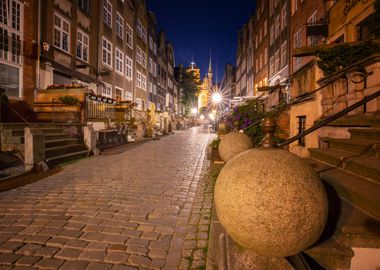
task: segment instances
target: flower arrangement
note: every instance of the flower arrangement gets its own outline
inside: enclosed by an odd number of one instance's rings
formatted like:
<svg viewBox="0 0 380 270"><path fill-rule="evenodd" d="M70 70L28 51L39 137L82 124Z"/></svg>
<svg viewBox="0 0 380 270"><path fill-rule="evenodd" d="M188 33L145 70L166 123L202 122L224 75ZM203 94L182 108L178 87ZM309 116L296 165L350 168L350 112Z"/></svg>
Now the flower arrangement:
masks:
<svg viewBox="0 0 380 270"><path fill-rule="evenodd" d="M50 85L46 88L49 89L69 89L77 88L81 88L85 87L81 84L77 83L73 83L71 84L56 84Z"/></svg>
<svg viewBox="0 0 380 270"><path fill-rule="evenodd" d="M58 97L58 100L62 103L66 105L75 105L79 103L80 101L77 97L73 96L68 96L68 95L66 96L62 96Z"/></svg>
<svg viewBox="0 0 380 270"><path fill-rule="evenodd" d="M226 127L227 131L235 131L244 130L245 133L251 137L255 146L258 146L262 139L264 135L261 126L259 125L250 126L254 123L258 121L264 117L263 105L256 100L250 100L247 104L238 106L233 109L226 119Z"/></svg>

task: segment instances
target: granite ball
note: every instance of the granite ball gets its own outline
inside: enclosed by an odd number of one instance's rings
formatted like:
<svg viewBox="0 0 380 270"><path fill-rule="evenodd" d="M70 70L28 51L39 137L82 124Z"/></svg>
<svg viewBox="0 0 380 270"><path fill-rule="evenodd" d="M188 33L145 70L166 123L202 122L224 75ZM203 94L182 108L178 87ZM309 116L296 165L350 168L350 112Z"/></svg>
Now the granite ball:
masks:
<svg viewBox="0 0 380 270"><path fill-rule="evenodd" d="M264 256L284 257L294 255L306 249L316 242L321 235L327 220L328 209L327 196L322 182L310 165L300 158L282 149L271 149L259 148L246 151L232 158L224 167L218 177L215 188L215 206L219 220L227 232L237 243L246 248L252 249L256 254Z"/></svg>
<svg viewBox="0 0 380 270"><path fill-rule="evenodd" d="M253 148L253 144L251 138L247 135L244 133L236 132L232 132L223 136L221 140L218 148L219 154L221 158L224 162L226 162L236 155L252 148Z"/></svg>

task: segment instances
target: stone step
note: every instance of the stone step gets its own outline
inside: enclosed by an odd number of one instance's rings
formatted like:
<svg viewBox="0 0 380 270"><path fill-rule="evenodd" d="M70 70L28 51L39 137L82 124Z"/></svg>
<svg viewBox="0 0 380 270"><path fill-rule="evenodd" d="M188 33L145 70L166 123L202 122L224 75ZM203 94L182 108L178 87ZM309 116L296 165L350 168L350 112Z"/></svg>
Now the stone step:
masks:
<svg viewBox="0 0 380 270"><path fill-rule="evenodd" d="M354 139L364 139L375 140L380 141L380 128L352 128L348 130L351 135L351 138Z"/></svg>
<svg viewBox="0 0 380 270"><path fill-rule="evenodd" d="M87 147L83 144L73 144L71 145L66 145L53 147L47 148L45 149L46 157L47 158L51 158L57 156L59 156L70 153L75 152L87 150Z"/></svg>
<svg viewBox="0 0 380 270"><path fill-rule="evenodd" d="M318 263L318 264L326 269L334 269L349 270L350 268L351 260L355 253L348 247L344 245L339 242L333 237L303 252L306 254Z"/></svg>
<svg viewBox="0 0 380 270"><path fill-rule="evenodd" d="M364 248L380 248L380 221L368 215L345 200L341 200L339 220L337 221L335 236L338 241L346 246Z"/></svg>
<svg viewBox="0 0 380 270"><path fill-rule="evenodd" d="M359 138L345 139L325 138L321 138L321 140L327 142L329 146L330 149L341 150L341 151L350 152L356 154L364 154L376 156L380 153L380 148L376 146L380 146L380 138L377 140L372 140Z"/></svg>
<svg viewBox="0 0 380 270"><path fill-rule="evenodd" d="M80 139L78 138L63 138L61 139L50 139L45 141L45 149L48 148L57 147L67 145L78 144L80 143Z"/></svg>
<svg viewBox="0 0 380 270"><path fill-rule="evenodd" d="M349 116L341 117L327 125L329 126L333 126L352 127L380 127L380 113L375 113L377 114L364 114Z"/></svg>
<svg viewBox="0 0 380 270"><path fill-rule="evenodd" d="M321 178L321 179L325 181L336 191L340 198L344 199L367 214L378 220L380 219L380 184L365 178L355 175L343 170L322 163L318 160L309 160L309 161Z"/></svg>
<svg viewBox="0 0 380 270"><path fill-rule="evenodd" d="M58 165L64 163L75 160L83 158L88 156L89 152L88 150L81 150L83 151L78 151L66 154L53 157L49 158L45 160L49 167L53 167Z"/></svg>
<svg viewBox="0 0 380 270"><path fill-rule="evenodd" d="M61 133L52 133L44 134L45 140L49 140L60 139L70 138L71 136L70 134L63 132L59 132Z"/></svg>
<svg viewBox="0 0 380 270"><path fill-rule="evenodd" d="M351 152L343 151L335 149L327 149L311 148L309 150L311 158L318 160L336 167L340 168L357 175L368 178L379 183L380 183L380 159L375 157L367 156L363 155L355 154ZM377 151L377 149L373 151Z"/></svg>

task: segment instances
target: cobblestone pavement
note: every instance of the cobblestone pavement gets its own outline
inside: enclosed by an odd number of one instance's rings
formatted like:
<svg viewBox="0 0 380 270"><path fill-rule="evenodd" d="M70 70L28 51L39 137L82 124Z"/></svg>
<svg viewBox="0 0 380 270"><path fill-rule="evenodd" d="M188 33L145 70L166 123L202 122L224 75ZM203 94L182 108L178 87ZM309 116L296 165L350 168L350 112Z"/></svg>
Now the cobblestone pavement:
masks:
<svg viewBox="0 0 380 270"><path fill-rule="evenodd" d="M212 190L204 179L208 164L206 160L206 146L211 136L208 131L201 128L193 128L145 144L120 154L90 158L66 167L59 173L29 185L0 194L0 269L59 269L63 270L100 269L122 270L127 269L170 269L203 268L207 246L207 237L211 214Z"/></svg>

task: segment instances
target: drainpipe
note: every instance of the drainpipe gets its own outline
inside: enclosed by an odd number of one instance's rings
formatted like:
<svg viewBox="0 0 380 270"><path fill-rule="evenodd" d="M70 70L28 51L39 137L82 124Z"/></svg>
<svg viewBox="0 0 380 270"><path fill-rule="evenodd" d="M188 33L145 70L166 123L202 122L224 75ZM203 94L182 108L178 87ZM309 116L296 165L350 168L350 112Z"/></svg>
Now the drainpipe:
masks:
<svg viewBox="0 0 380 270"><path fill-rule="evenodd" d="M38 0L38 12L37 21L38 19L37 28L37 53L36 72L36 90L38 90L41 88L40 85L40 66L41 48L41 0ZM34 97L36 96L35 94Z"/></svg>

